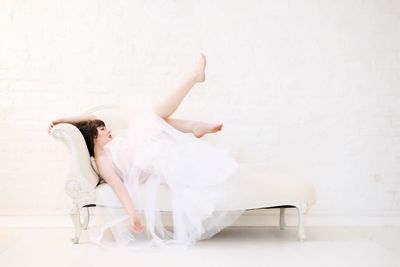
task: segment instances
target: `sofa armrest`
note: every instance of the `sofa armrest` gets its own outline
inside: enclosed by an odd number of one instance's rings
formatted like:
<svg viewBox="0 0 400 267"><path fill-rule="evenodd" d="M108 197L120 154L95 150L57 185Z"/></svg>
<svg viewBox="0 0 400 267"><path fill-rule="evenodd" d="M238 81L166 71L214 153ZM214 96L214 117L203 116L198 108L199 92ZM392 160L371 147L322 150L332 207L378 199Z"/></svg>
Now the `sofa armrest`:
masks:
<svg viewBox="0 0 400 267"><path fill-rule="evenodd" d="M95 198L95 189L100 179L91 166L89 153L83 137L80 131L74 125L67 123L61 123L54 126L50 134L56 139L64 143L68 148L70 153L69 158L68 179L65 185L65 190L68 195L76 201L80 202L80 200Z"/></svg>

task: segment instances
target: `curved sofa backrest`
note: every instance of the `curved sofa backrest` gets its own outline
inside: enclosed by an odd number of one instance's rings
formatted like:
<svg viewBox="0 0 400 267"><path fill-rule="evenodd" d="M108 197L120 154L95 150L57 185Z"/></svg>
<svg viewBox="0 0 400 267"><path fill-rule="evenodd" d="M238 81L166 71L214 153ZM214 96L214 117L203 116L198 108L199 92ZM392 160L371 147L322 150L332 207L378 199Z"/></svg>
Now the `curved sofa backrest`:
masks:
<svg viewBox="0 0 400 267"><path fill-rule="evenodd" d="M52 133L53 137L61 141L68 147L70 151L69 170L68 177L79 181L85 184L89 183L93 188L98 183L99 179L97 175L93 170L90 165L90 159L88 150L83 137L80 131L74 125L67 123L61 123L54 126Z"/></svg>

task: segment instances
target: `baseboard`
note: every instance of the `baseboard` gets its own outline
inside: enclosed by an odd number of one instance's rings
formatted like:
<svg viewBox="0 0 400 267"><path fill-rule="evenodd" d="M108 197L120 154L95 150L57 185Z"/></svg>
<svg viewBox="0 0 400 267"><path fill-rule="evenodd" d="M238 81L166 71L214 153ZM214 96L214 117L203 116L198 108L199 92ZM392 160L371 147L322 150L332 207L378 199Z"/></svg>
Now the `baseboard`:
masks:
<svg viewBox="0 0 400 267"><path fill-rule="evenodd" d="M309 213L304 216L304 225L306 226L400 226L400 214L348 215L341 215L326 213ZM48 214L43 213L39 214L0 214L0 227L25 228L37 228L60 227L72 227L72 222L69 215L64 212ZM262 210L246 211L232 226L247 227L279 226L279 208L272 210ZM286 209L285 220L287 226L297 226L298 222L298 215L296 209ZM163 214L166 219L168 225L170 218L169 214Z"/></svg>

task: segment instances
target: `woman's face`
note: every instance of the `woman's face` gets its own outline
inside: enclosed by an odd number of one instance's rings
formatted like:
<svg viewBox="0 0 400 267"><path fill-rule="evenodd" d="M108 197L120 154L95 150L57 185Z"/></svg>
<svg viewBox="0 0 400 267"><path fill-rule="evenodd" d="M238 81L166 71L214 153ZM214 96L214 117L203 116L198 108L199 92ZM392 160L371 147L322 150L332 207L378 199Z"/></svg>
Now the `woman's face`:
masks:
<svg viewBox="0 0 400 267"><path fill-rule="evenodd" d="M101 144L103 146L109 142L112 138L111 131L106 128L108 127L102 126L98 127L97 126L98 135L95 141L97 144Z"/></svg>

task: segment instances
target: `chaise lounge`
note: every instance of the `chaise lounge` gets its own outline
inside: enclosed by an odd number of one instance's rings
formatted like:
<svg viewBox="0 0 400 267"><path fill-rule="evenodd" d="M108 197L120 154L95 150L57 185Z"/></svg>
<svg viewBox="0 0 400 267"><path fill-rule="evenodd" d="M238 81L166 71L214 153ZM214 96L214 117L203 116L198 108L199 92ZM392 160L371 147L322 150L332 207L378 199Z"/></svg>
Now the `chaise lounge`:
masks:
<svg viewBox="0 0 400 267"><path fill-rule="evenodd" d="M102 206L123 207L108 183L99 183L100 179L96 171L95 161L90 156L83 137L79 130L71 124L61 123L53 127L51 134L56 139L62 141L70 150L68 177L65 184L65 192L74 200L70 213L75 229L75 233L72 242L78 244L82 230L86 230L89 223L89 207ZM301 241L305 241L304 218L310 205L315 204L315 190L310 182L300 179L283 179L276 176L264 177L262 173L251 171L241 170L238 174L239 190L231 204L232 209L248 210L280 208L280 229L283 230L286 225L285 220L285 208L296 208L298 213L298 236ZM85 113L94 114L98 118L103 120L109 129L114 133L127 127L127 121L119 105L104 105L89 109ZM171 210L169 200L169 189L163 184L159 190L158 204L159 210L167 212ZM81 214L83 218L82 223Z"/></svg>

